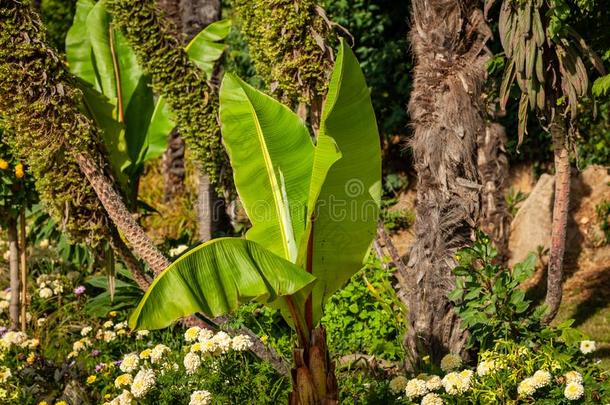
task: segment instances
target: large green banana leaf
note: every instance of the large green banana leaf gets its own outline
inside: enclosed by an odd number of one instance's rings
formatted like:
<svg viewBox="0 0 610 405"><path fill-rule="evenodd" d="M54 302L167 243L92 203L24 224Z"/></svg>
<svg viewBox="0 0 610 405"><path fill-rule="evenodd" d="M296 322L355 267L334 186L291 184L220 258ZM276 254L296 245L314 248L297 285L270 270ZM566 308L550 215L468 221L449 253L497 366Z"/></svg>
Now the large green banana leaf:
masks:
<svg viewBox="0 0 610 405"><path fill-rule="evenodd" d="M85 91L85 102L92 113L92 117L103 130L104 143L108 151L111 167L121 186L128 194L132 194L142 167L141 158L147 145L146 132L154 107L154 100L148 78L140 68L133 52L120 32L112 28L111 17L106 10L104 1L94 3L90 0L78 0L74 22L67 35L66 48L68 63L72 72L104 96L107 103L113 106L112 119L118 123L107 126L109 117L96 115L100 111L106 112L108 108L94 105L104 98L91 91Z"/></svg>
<svg viewBox="0 0 610 405"><path fill-rule="evenodd" d="M307 129L297 115L284 105L252 87L234 75L226 74L222 83L220 93L220 112L223 140L233 168L235 184L245 210L252 224L247 234L247 238L257 242L274 253L294 263L297 258L299 242L305 229L308 191L313 163L314 147Z"/></svg>
<svg viewBox="0 0 610 405"><path fill-rule="evenodd" d="M211 77L216 64L221 57L226 48L226 44L219 42L224 40L229 34L231 27L231 20L225 19L213 23L209 25L193 38L193 40L187 45L186 50L189 57L205 74L207 78ZM146 137L149 141L149 145L145 155L144 160L154 158L159 156L163 153L167 146L167 138L170 131L176 126L172 119L170 110L163 96L160 96L155 107L154 111Z"/></svg>
<svg viewBox="0 0 610 405"><path fill-rule="evenodd" d="M313 290L313 320L315 325L320 319L324 302L356 272L362 268L375 236L381 195L381 159L379 134L368 88L357 60L349 46L342 40L329 85L328 94L323 107L320 131L315 159L318 163L313 176L309 193L312 200L317 196L315 207L309 204L308 218L314 217L313 225L308 227L308 234L304 238L311 238L312 261L308 264L317 280ZM300 248L301 258L306 254L306 248ZM340 152L341 158L337 160L336 146Z"/></svg>
<svg viewBox="0 0 610 405"><path fill-rule="evenodd" d="M159 329L167 326L179 318L198 312L214 317L229 313L245 302L256 301L262 303L269 303L282 296L291 295L301 290L310 288L315 279L296 265L276 255L254 242L236 238L220 238L205 243L185 254L178 259L157 277L129 319L130 327L134 329Z"/></svg>

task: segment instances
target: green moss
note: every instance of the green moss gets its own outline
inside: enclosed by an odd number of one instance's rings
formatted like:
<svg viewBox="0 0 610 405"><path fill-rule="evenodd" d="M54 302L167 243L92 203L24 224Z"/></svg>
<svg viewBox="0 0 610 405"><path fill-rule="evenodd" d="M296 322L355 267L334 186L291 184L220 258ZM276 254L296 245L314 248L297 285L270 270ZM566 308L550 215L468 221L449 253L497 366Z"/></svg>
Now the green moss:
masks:
<svg viewBox="0 0 610 405"><path fill-rule="evenodd" d="M328 24L317 10L316 2L312 0L234 0L234 7L239 17L243 33L247 40L251 56L258 74L264 79L271 90L284 102L293 106L300 102L309 102L315 97L325 94L331 63L326 44L332 39L332 32Z"/></svg>
<svg viewBox="0 0 610 405"><path fill-rule="evenodd" d="M45 44L45 36L40 19L31 9L28 0L5 0L0 8L0 115L4 117L5 137L17 156L27 162L36 180L36 187L42 200L52 215L76 241L85 241L94 245L102 238L107 219L102 206L74 160L72 152L99 150L98 133L90 120L79 112L79 104L83 94L72 85L72 78L67 72L55 52Z"/></svg>
<svg viewBox="0 0 610 405"><path fill-rule="evenodd" d="M222 147L218 122L218 94L208 86L204 73L191 62L178 40L171 33L171 28L168 21L160 16L151 0L108 0L106 4L113 17L113 21L123 32L135 53L140 64L151 77L155 92L164 96L173 114L181 135L197 161L209 176L212 183L218 185L222 183L221 175L223 167L228 167L226 155Z"/></svg>

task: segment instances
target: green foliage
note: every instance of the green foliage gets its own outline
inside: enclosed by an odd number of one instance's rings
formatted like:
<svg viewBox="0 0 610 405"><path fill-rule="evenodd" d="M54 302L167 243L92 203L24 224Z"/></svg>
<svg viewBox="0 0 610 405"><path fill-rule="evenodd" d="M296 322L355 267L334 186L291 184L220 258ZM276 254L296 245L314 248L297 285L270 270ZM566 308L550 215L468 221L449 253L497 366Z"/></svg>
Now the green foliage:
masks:
<svg viewBox="0 0 610 405"><path fill-rule="evenodd" d="M217 121L218 102L217 95L207 84L205 73L192 62L178 40L172 35L166 20L161 18L152 1L146 0L107 0L106 5L113 17L113 21L122 32L135 53L139 64L151 78L154 91L163 96L183 138L192 152L195 159L210 177L210 181L218 186L228 178L221 178L222 167L226 167L226 157L222 148Z"/></svg>
<svg viewBox="0 0 610 405"><path fill-rule="evenodd" d="M100 150L99 133L91 121L78 111L82 93L74 87L74 83L58 56L45 43L44 31L37 16L31 13L29 1L11 1L0 9L0 113L4 118L5 136L16 157L26 160L36 180L36 187L41 199L52 215L76 241L86 240L94 246L104 237L107 218L97 197L80 171L73 154L83 150L90 151Z"/></svg>
<svg viewBox="0 0 610 405"><path fill-rule="evenodd" d="M9 222L14 222L17 218L21 209L27 209L36 199L36 195L32 178L21 161L17 160L12 156L8 147L3 141L2 136L2 130L0 127L0 225L6 227Z"/></svg>
<svg viewBox="0 0 610 405"><path fill-rule="evenodd" d="M381 190L379 144L373 111L360 68L351 50L342 42L329 87L328 96L324 105L317 143L314 147L305 126L291 110L231 75L226 75L221 88L221 116L224 140L235 172L235 183L242 202L253 225L246 235L248 240L225 238L208 242L179 259L156 279L132 317L132 326L161 328L181 316L199 311L212 316L218 316L234 310L246 300L257 300L263 304L272 301L278 296L290 295L289 299L279 301L285 318L292 321L300 333L305 333L319 322L324 301L363 266L376 230ZM313 279L308 273L315 277L312 295L311 324L306 330L302 328L307 313L305 303L310 291L305 289ZM339 246L341 255L335 253Z"/></svg>
<svg viewBox="0 0 610 405"><path fill-rule="evenodd" d="M353 276L349 283L330 298L326 306L322 322L326 328L329 347L332 352L338 355L345 355L355 353L373 355L379 358L394 361L402 360L403 355L402 342L405 326L406 314L392 286L394 269L385 269L379 259L370 259L365 269Z"/></svg>
<svg viewBox="0 0 610 405"><path fill-rule="evenodd" d="M520 204L526 200L528 196L528 194L522 192L511 187L505 196L506 208L510 216L514 218L520 208Z"/></svg>
<svg viewBox="0 0 610 405"><path fill-rule="evenodd" d="M241 31L247 41L252 61L257 72L263 79L271 91L283 102L292 108L299 102L309 102L315 97L320 97L325 93L331 60L328 56L328 42L332 35L330 27L318 10L315 0L306 0L300 1L297 8L292 0L265 0L259 1L233 0L232 5L241 25Z"/></svg>
<svg viewBox="0 0 610 405"><path fill-rule="evenodd" d="M408 28L405 17L409 15L409 3L391 0L325 0L320 2L326 10L330 20L348 30L353 38L353 49L361 64L364 74L371 89L371 97L382 135L386 137L396 134L405 134L408 120L406 111L411 83L411 70L413 65L409 57ZM342 35L341 30L337 29L337 33Z"/></svg>
<svg viewBox="0 0 610 405"><path fill-rule="evenodd" d="M606 244L610 244L610 201L604 200L598 204L595 208L597 217L599 224L600 229L603 233Z"/></svg>
<svg viewBox="0 0 610 405"><path fill-rule="evenodd" d="M610 75L605 75L595 80L592 87L592 94L595 96L599 97L607 95L610 91Z"/></svg>
<svg viewBox="0 0 610 405"><path fill-rule="evenodd" d="M71 25L75 10L75 5L77 0L40 0L40 14L46 28L49 43L62 54L65 49L65 37Z"/></svg>
<svg viewBox="0 0 610 405"><path fill-rule="evenodd" d="M473 245L458 252L455 257L459 264L453 271L456 276L456 287L447 297L456 304L455 310L462 320L462 326L471 332L467 346L480 348L484 350L491 348L497 339L525 339L541 329L540 321L544 308L531 309L529 301L525 299L525 291L519 287L521 283L532 275L536 262L536 257L532 254L522 263L517 264L510 270L493 263L497 253L488 236L479 232Z"/></svg>

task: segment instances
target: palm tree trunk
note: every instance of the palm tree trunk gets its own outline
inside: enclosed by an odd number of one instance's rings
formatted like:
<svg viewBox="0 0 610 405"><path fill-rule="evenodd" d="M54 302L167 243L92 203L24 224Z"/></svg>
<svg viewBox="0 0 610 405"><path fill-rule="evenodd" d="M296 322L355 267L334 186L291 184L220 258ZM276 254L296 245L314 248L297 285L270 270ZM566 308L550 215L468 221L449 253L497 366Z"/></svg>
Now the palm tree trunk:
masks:
<svg viewBox="0 0 610 405"><path fill-rule="evenodd" d="M462 353L467 336L446 295L455 287L452 269L455 265L454 253L471 242L480 212L480 189L476 159L478 134L484 130L484 122L480 104L482 88L486 78L485 63L487 57L481 53L487 37L484 23L477 2L468 0L413 0L412 7L411 43L415 54L414 85L408 109L415 129L412 144L414 164L418 174L415 230L415 239L405 271L399 271L397 275L400 287L404 289L410 324L405 340L413 366L416 370L423 355L429 355L436 364L446 352Z"/></svg>
<svg viewBox="0 0 610 405"><path fill-rule="evenodd" d="M11 219L8 224L9 263L10 283L10 288L11 296L9 306L10 328L12 330L17 330L19 327L20 305L20 291L19 256L18 239L17 222L13 219Z"/></svg>
<svg viewBox="0 0 610 405"><path fill-rule="evenodd" d="M164 189L164 201L167 203L172 201L177 196L184 192L185 166L185 145L177 129L173 129L168 136L168 146L163 155L162 163L163 167Z"/></svg>
<svg viewBox="0 0 610 405"><path fill-rule="evenodd" d="M124 235L127 240L131 245L134 251L144 262L148 264L155 273L158 274L170 265L170 261L158 250L152 241L136 221L123 202L121 197L118 192L114 189L113 185L90 155L84 152L76 155L76 159L82 172L84 173L111 219L117 227Z"/></svg>
<svg viewBox="0 0 610 405"><path fill-rule="evenodd" d="M508 258L508 236L510 225L510 220L507 209L504 194L508 173L509 165L505 147L506 143L506 134L503 126L496 123L487 123L485 131L479 132L478 141L477 162L478 170L482 185L481 212L479 220L479 227L490 237L498 251L498 259L503 262Z"/></svg>
<svg viewBox="0 0 610 405"><path fill-rule="evenodd" d="M562 297L563 266L566 240L566 232L569 208L570 190L570 166L567 131L565 119L556 113L550 128L553 142L555 166L555 187L549 263L547 281L547 290L545 300L547 311L543 321L548 324L552 321L558 312Z"/></svg>

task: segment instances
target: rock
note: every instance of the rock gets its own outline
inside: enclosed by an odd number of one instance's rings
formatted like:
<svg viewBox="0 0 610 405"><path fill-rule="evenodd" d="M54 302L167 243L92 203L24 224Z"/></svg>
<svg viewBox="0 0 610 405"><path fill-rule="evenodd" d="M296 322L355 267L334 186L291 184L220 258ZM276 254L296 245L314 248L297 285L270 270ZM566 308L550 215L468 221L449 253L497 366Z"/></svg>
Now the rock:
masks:
<svg viewBox="0 0 610 405"><path fill-rule="evenodd" d="M543 174L538 181L526 200L523 203L512 221L509 242L509 249L510 253L509 266L524 260L530 252L536 251L539 246L548 249L550 244L552 217L552 211L554 192L554 177L547 174Z"/></svg>

